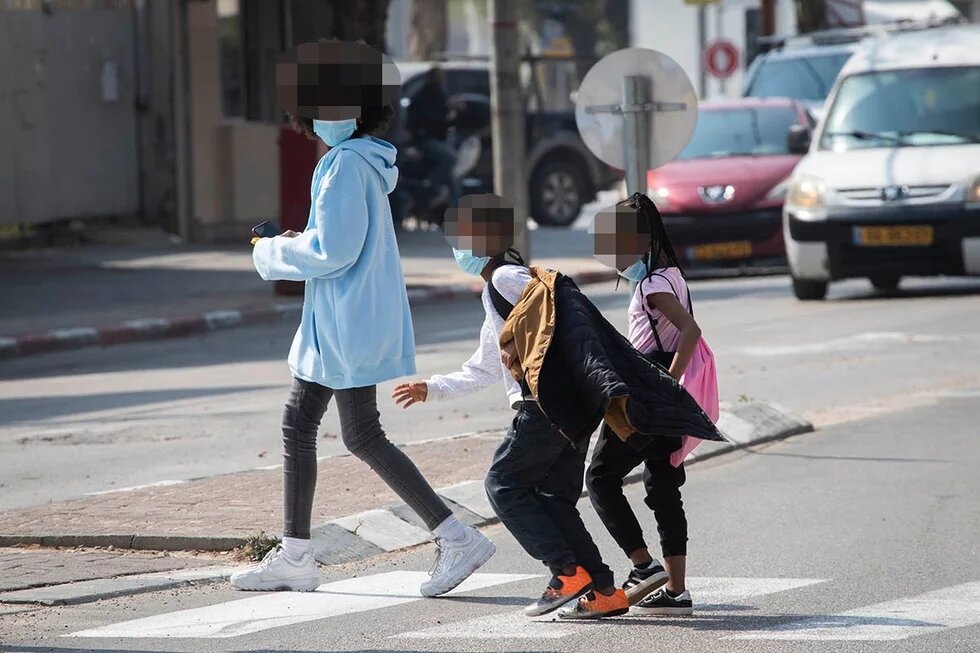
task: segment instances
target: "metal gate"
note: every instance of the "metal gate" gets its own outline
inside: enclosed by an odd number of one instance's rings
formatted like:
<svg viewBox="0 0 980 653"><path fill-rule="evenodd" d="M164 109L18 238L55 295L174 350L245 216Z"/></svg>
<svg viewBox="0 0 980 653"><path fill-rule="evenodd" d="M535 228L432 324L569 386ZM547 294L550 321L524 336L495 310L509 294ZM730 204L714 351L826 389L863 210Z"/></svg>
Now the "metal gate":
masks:
<svg viewBox="0 0 980 653"><path fill-rule="evenodd" d="M133 214L140 210L136 107L135 25L133 0L0 0L0 225L41 223L60 219Z"/></svg>

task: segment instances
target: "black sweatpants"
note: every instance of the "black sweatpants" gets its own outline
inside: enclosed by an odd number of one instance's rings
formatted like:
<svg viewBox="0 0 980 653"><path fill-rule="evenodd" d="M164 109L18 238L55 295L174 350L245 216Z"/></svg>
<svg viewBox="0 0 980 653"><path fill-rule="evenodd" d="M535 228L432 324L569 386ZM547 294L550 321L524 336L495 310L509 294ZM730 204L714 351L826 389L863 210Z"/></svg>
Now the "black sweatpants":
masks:
<svg viewBox="0 0 980 653"><path fill-rule="evenodd" d="M641 463L645 465L643 479L646 491L645 503L653 512L657 524L663 556L686 555L687 525L680 489L686 479L684 465L674 468L669 459L671 454L681 446L681 438L659 438L643 451L639 451L630 444L623 442L608 426L603 425L586 478L587 489L594 508L616 542L627 555L638 549L647 548L642 529L623 491L623 479Z"/></svg>

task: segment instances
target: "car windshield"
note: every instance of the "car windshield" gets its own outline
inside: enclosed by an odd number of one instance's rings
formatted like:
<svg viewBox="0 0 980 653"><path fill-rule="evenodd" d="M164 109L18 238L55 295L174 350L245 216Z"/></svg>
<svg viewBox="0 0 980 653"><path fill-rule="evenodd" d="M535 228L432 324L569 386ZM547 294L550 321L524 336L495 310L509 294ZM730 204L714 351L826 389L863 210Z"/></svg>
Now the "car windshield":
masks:
<svg viewBox="0 0 980 653"><path fill-rule="evenodd" d="M828 113L820 145L821 149L840 151L878 147L948 145L980 142L980 67L952 67L948 68L926 68L884 71L851 76L843 81Z"/></svg>
<svg viewBox="0 0 980 653"><path fill-rule="evenodd" d="M800 100L821 101L826 98L840 70L851 56L850 52L805 57L773 59L762 61L745 95L753 97L788 97Z"/></svg>
<svg viewBox="0 0 980 653"><path fill-rule="evenodd" d="M791 107L758 107L760 108L716 109L700 111L694 132L687 146L677 158L688 159L750 155L768 155L787 154L787 134L790 126L800 123L798 117Z"/></svg>

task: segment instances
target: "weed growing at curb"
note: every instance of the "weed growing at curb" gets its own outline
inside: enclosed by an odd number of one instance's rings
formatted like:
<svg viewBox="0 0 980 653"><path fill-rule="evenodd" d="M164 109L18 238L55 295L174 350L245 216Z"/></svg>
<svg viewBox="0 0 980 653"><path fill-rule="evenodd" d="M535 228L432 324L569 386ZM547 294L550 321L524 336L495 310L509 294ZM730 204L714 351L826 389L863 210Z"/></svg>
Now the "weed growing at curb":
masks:
<svg viewBox="0 0 980 653"><path fill-rule="evenodd" d="M248 535L245 539L244 543L233 551L234 558L238 560L246 560L259 561L263 559L268 552L277 546L281 542L280 538L268 534L264 531L260 531L259 533Z"/></svg>

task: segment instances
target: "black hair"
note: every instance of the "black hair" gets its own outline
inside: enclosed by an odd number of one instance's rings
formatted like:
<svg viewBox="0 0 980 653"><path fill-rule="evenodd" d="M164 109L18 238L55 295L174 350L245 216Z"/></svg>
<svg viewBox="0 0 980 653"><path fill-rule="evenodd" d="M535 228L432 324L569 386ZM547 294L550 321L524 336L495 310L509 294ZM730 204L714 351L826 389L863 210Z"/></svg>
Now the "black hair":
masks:
<svg viewBox="0 0 980 653"><path fill-rule="evenodd" d="M395 114L394 108L390 103L382 106L362 106L358 126L350 138L356 138L366 135L381 133L388 129ZM294 130L305 135L312 140L317 140L314 129L313 120L290 112L286 112L287 121Z"/></svg>
<svg viewBox="0 0 980 653"><path fill-rule="evenodd" d="M662 253L671 267L677 267L684 274L660 213L655 204L648 196L638 191L619 204L633 208L640 219L638 226L639 233L650 233L650 251L643 257L647 271L647 277L651 276ZM648 230L643 229L644 222Z"/></svg>

